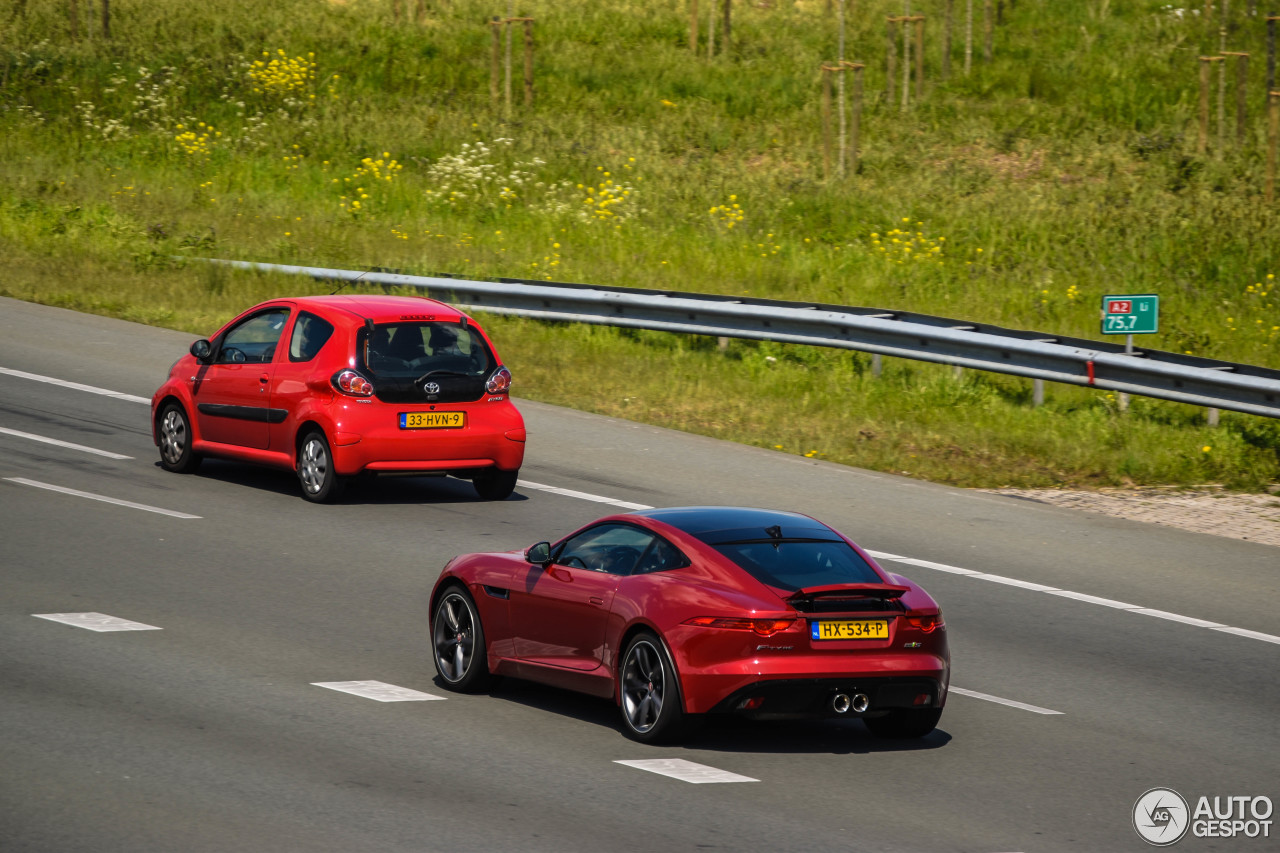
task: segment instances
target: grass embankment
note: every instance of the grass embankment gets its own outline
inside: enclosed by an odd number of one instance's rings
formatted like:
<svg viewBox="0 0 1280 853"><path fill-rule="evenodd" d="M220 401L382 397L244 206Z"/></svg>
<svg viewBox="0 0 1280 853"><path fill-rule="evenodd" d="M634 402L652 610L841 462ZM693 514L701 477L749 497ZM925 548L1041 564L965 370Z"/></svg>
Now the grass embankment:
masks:
<svg viewBox="0 0 1280 853"><path fill-rule="evenodd" d="M1265 61L1251 63L1248 137L1196 152L1197 57L1217 48L1218 28L1154 2L1009 3L990 64L983 62L979 24L972 73L963 74L963 30L956 26L950 80L940 81L942 0L917 0L910 8L929 16L926 92L905 111L884 93L884 15L902 12L900 2L861 0L848 24L846 57L867 62L860 170L844 178L823 176L819 63L836 58L837 29L823 2L734 5L732 50L713 58L689 53L685 2L519 0L513 11L536 18L536 107L520 106L521 37L515 32L516 105L509 119L489 103L490 35L482 22L508 5L461 0L435 4L423 22L395 21L392 2L114 2L109 41L95 16L73 37L63 2L27 0L0 31L0 294L203 333L260 298L324 289L308 281L241 274L171 260L185 254L329 266L551 279L895 308L1095 338L1103 293L1161 293L1162 331L1139 344L1280 368L1280 316L1275 309L1280 216L1263 202ZM1051 386L1045 407L1031 408L1029 381L894 360L873 380L866 355L735 341L723 352L707 339L486 319L525 396L828 459L968 486L1222 483L1257 490L1280 476L1280 427L1266 419L1225 414L1216 429L1193 407L1137 399L1124 415L1106 393ZM1233 6L1227 48L1264 56L1265 24Z"/></svg>

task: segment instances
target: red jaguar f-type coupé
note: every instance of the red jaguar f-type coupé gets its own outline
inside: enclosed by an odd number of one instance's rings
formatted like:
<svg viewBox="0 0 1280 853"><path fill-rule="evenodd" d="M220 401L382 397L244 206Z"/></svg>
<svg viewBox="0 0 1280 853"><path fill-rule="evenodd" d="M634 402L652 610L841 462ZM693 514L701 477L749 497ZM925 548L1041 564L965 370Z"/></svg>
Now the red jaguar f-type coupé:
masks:
<svg viewBox="0 0 1280 853"><path fill-rule="evenodd" d="M625 734L644 743L669 739L702 715L737 714L756 719L860 717L873 734L886 737L922 737L937 726L947 697L950 662L945 628L939 606L920 586L886 571L847 537L805 514L724 506L658 509L603 517L553 544L541 541L524 551L459 555L445 567L432 593L431 626L435 664L443 686L456 691L481 691L494 676L508 675L612 699L620 706Z"/></svg>

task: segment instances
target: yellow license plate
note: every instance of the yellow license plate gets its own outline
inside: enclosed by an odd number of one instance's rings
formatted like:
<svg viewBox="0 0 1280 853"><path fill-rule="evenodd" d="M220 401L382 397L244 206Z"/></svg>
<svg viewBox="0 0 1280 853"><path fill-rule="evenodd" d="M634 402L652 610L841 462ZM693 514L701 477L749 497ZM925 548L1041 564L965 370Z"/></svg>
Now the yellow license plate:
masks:
<svg viewBox="0 0 1280 853"><path fill-rule="evenodd" d="M811 622L811 636L813 640L847 640L870 639L889 639L888 621L882 620L825 620Z"/></svg>
<svg viewBox="0 0 1280 853"><path fill-rule="evenodd" d="M411 413L399 413L399 425L401 429L423 429L462 428L466 426L466 412L415 412Z"/></svg>

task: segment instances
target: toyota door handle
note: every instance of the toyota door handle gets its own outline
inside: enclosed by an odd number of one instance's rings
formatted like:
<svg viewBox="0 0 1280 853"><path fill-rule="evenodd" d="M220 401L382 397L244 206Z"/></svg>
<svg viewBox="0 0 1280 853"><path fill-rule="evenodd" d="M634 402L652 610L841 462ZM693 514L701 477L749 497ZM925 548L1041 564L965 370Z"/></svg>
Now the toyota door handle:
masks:
<svg viewBox="0 0 1280 853"><path fill-rule="evenodd" d="M602 606L604 603L604 599L599 597L592 596L588 599L592 605Z"/></svg>
<svg viewBox="0 0 1280 853"><path fill-rule="evenodd" d="M259 378L260 383L265 384L269 383L269 374L263 372Z"/></svg>

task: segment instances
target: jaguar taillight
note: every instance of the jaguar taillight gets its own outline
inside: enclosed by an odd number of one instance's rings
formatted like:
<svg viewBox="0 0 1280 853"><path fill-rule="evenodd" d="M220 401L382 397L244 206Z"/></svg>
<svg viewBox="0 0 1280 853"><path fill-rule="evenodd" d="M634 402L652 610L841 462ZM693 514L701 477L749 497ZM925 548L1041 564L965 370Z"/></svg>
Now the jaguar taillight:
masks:
<svg viewBox="0 0 1280 853"><path fill-rule="evenodd" d="M498 368L489 378L486 384L486 391L490 394L503 394L508 392L511 386L512 378L510 371L504 366Z"/></svg>
<svg viewBox="0 0 1280 853"><path fill-rule="evenodd" d="M358 372L351 369L344 369L335 374L331 379L331 383L338 392L345 395L355 397L371 397L374 393L374 388L371 382Z"/></svg>
<svg viewBox="0 0 1280 853"><path fill-rule="evenodd" d="M945 625L941 612L934 614L909 614L904 617L907 626L920 631L926 634L930 634L937 630L945 630Z"/></svg>
<svg viewBox="0 0 1280 853"><path fill-rule="evenodd" d="M762 637L768 637L787 629L796 621L792 619L775 619L728 617L715 617L705 616L688 619L684 624L701 627L735 630L749 630Z"/></svg>

